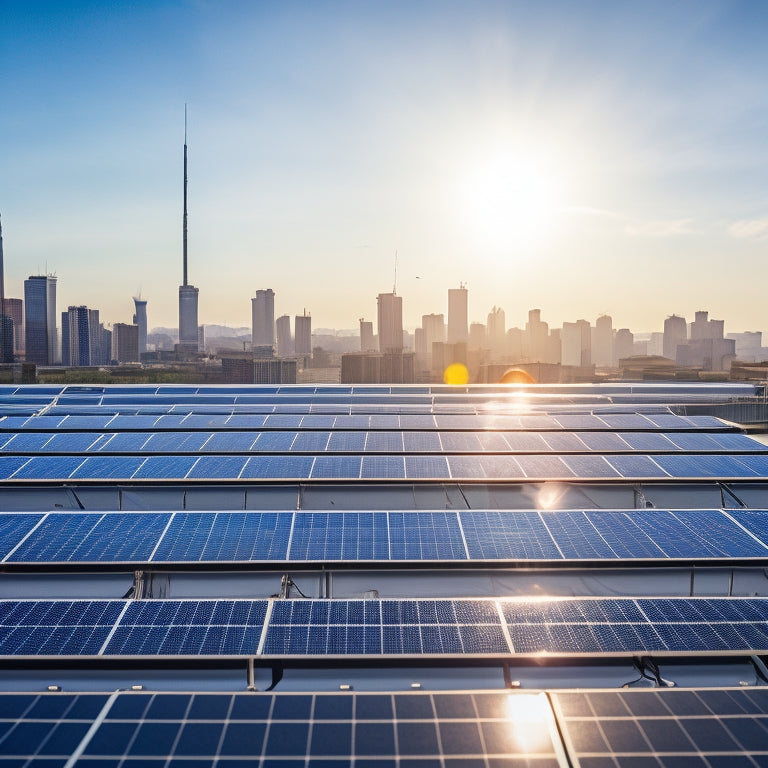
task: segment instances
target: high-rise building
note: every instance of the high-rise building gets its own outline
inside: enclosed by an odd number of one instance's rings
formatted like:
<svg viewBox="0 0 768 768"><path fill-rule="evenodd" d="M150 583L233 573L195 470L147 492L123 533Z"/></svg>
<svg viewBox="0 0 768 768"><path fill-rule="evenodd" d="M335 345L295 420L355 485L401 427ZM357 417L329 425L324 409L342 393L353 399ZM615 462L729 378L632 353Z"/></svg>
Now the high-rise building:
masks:
<svg viewBox="0 0 768 768"><path fill-rule="evenodd" d="M256 290L256 295L252 300L252 346L274 346L275 342L274 299L275 293L270 289Z"/></svg>
<svg viewBox="0 0 768 768"><path fill-rule="evenodd" d="M691 340L709 339L724 339L724 320L712 320L708 319L708 311L697 311L695 314L695 319L690 325L690 336Z"/></svg>
<svg viewBox="0 0 768 768"><path fill-rule="evenodd" d="M303 315L299 316L295 316L295 354L301 356L312 355L311 326L311 316L305 310Z"/></svg>
<svg viewBox="0 0 768 768"><path fill-rule="evenodd" d="M614 357L613 352L614 342L613 335L612 318L607 315L598 316L594 330L593 358L596 365L602 367L610 367L614 365Z"/></svg>
<svg viewBox="0 0 768 768"><path fill-rule="evenodd" d="M139 351L140 355L147 351L147 314L146 310L147 304L147 300L143 300L139 297L133 297L135 308L135 313L133 316L133 323L139 327Z"/></svg>
<svg viewBox="0 0 768 768"><path fill-rule="evenodd" d="M462 283L458 289L448 289L448 315L447 342L450 344L468 341L468 291Z"/></svg>
<svg viewBox="0 0 768 768"><path fill-rule="evenodd" d="M24 281L25 339L25 355L27 361L40 365L56 365L58 354L56 319L56 286L57 278L53 276L40 275L30 277Z"/></svg>
<svg viewBox="0 0 768 768"><path fill-rule="evenodd" d="M487 337L486 326L481 323L474 322L470 324L468 344L467 345L468 349L474 350L487 349L488 342Z"/></svg>
<svg viewBox="0 0 768 768"><path fill-rule="evenodd" d="M541 309L530 309L528 315L528 320L525 327L525 334L523 348L524 353L527 359L536 362L554 362L548 359L549 328L548 324L540 319Z"/></svg>
<svg viewBox="0 0 768 768"><path fill-rule="evenodd" d="M628 329L624 328L617 330L614 341L614 357L617 365L621 359L625 359L634 355L634 334Z"/></svg>
<svg viewBox="0 0 768 768"><path fill-rule="evenodd" d="M293 341L291 331L290 316L284 315L276 319L277 352L280 357L286 357L293 354Z"/></svg>
<svg viewBox="0 0 768 768"><path fill-rule="evenodd" d="M361 317L359 321L360 327L360 347L362 352L366 352L375 351L376 347L374 339L373 326L372 321L366 321Z"/></svg>
<svg viewBox="0 0 768 768"><path fill-rule="evenodd" d="M399 353L403 351L402 298L394 293L379 294L377 298L378 310L378 321L379 351L383 353Z"/></svg>
<svg viewBox="0 0 768 768"><path fill-rule="evenodd" d="M23 301L19 298L9 298L5 297L5 314L11 317L13 322L14 342L14 355L20 355L24 353L24 335L23 312Z"/></svg>
<svg viewBox="0 0 768 768"><path fill-rule="evenodd" d="M70 306L67 311L61 313L62 343L62 366L84 367L91 365L90 352L90 328L87 306Z"/></svg>
<svg viewBox="0 0 768 768"><path fill-rule="evenodd" d="M198 323L198 288L188 283L188 226L187 193L188 178L187 173L187 122L185 105L185 121L183 163L183 282L179 289L179 344L182 349L188 352L199 352Z"/></svg>
<svg viewBox="0 0 768 768"><path fill-rule="evenodd" d="M494 306L488 315L486 328L487 330L487 340L488 346L494 357L499 357L503 355L506 350L506 336L505 313L502 308Z"/></svg>
<svg viewBox="0 0 768 768"><path fill-rule="evenodd" d="M444 316L443 314L433 314L422 315L422 327L424 331L424 343L427 360L431 362L432 350L433 343L445 343L446 339L446 330Z"/></svg>
<svg viewBox="0 0 768 768"><path fill-rule="evenodd" d="M4 274L2 225L0 221L0 363L12 363L14 359L14 329L13 318L9 313L6 304L4 282Z"/></svg>
<svg viewBox="0 0 768 768"><path fill-rule="evenodd" d="M585 320L579 320L574 323L568 322L563 323L561 335L561 357L562 365L566 366L585 367L591 365L592 361L591 350L591 327L589 322Z"/></svg>
<svg viewBox="0 0 768 768"><path fill-rule="evenodd" d="M139 361L138 341L139 337L139 329L137 325L121 323L117 323L113 325L112 341L112 359L118 363Z"/></svg>
<svg viewBox="0 0 768 768"><path fill-rule="evenodd" d="M687 342L687 324L685 318L679 316L673 315L666 318L664 322L663 357L676 361L676 353L677 345Z"/></svg>

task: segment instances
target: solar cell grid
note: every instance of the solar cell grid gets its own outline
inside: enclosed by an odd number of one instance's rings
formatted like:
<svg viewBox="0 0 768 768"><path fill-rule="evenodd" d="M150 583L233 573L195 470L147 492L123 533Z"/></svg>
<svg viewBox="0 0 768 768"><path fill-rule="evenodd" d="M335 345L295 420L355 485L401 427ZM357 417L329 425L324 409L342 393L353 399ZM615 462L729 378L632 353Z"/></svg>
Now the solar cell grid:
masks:
<svg viewBox="0 0 768 768"><path fill-rule="evenodd" d="M297 561L330 560L389 560L389 526L386 512L364 512L320 513L304 512L296 515L291 542L290 558Z"/></svg>

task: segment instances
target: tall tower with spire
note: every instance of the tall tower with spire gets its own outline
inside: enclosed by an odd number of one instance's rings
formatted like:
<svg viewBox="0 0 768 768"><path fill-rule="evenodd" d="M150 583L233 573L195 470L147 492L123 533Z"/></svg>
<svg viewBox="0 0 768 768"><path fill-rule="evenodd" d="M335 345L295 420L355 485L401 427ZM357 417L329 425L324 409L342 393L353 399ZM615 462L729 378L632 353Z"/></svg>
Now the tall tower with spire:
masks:
<svg viewBox="0 0 768 768"><path fill-rule="evenodd" d="M179 289L179 344L186 352L198 352L198 288L188 283L188 237L187 188L188 184L187 165L187 112L185 104L184 137L183 164L183 282Z"/></svg>
<svg viewBox="0 0 768 768"><path fill-rule="evenodd" d="M2 224L0 220L0 363L12 363L14 359L14 343L13 322L10 316L6 312L6 308L4 282L4 263L2 229Z"/></svg>

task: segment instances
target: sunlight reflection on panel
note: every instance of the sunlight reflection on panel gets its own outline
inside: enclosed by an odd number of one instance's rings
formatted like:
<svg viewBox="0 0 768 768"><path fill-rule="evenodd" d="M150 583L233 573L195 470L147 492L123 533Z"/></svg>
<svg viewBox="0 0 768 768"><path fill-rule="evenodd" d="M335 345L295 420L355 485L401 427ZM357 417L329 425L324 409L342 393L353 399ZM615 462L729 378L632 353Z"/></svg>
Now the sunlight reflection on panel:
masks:
<svg viewBox="0 0 768 768"><path fill-rule="evenodd" d="M551 751L553 743L552 734L553 714L545 693L531 694L513 693L508 696L506 709L512 738L516 746L520 751L528 754L547 753Z"/></svg>

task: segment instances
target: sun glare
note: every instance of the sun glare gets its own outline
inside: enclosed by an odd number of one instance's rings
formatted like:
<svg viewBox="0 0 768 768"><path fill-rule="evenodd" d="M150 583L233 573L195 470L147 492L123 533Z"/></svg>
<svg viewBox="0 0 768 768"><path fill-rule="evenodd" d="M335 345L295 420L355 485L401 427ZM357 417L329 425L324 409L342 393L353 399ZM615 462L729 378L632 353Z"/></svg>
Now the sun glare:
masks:
<svg viewBox="0 0 768 768"><path fill-rule="evenodd" d="M552 238L558 227L563 205L564 188L563 175L553 159L541 153L523 150L516 152L504 152L490 156L471 171L466 182L466 216L474 237L483 245L498 250L507 250L540 244Z"/></svg>

